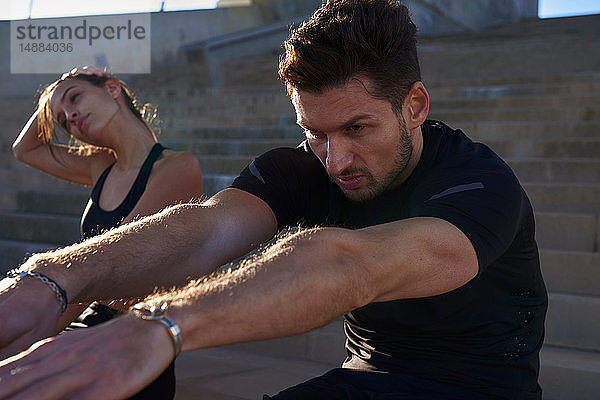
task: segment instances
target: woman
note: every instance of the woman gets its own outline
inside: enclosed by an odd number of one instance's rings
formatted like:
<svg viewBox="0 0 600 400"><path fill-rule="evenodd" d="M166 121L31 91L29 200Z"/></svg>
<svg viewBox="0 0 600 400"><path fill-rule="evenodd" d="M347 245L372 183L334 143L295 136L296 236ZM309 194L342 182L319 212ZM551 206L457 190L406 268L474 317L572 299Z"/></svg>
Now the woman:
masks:
<svg viewBox="0 0 600 400"><path fill-rule="evenodd" d="M45 88L40 97L37 109L13 144L13 151L17 159L35 168L64 180L93 187L91 197L81 219L82 237L86 238L139 217L152 214L170 205L200 198L202 194L202 180L198 160L189 153L171 151L160 145L124 83L108 75L105 71L92 67L75 68ZM108 320L121 311L126 311L129 303L121 301L114 301L106 304L94 303L71 325L75 327L91 326ZM173 399L175 387L174 369L173 364L155 381L132 399ZM51 141L56 124L65 129L80 146L64 145ZM70 305L56 328L58 333L84 310L86 306Z"/></svg>

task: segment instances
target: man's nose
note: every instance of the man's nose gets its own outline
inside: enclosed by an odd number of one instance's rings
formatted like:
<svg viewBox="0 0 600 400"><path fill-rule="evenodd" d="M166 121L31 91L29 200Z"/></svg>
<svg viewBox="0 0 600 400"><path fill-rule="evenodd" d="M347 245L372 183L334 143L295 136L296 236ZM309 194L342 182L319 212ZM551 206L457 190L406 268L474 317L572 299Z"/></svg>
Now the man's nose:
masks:
<svg viewBox="0 0 600 400"><path fill-rule="evenodd" d="M336 176L340 174L352 164L353 160L353 155L350 144L343 139L339 138L334 139L330 138L327 144L327 148L326 167L329 175Z"/></svg>

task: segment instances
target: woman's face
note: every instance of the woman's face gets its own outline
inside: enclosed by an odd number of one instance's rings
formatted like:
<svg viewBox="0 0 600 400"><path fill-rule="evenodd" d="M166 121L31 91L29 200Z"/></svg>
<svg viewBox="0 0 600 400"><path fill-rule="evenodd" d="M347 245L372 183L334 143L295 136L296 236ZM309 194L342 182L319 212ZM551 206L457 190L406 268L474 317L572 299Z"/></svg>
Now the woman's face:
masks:
<svg viewBox="0 0 600 400"><path fill-rule="evenodd" d="M101 146L107 145L105 134L110 131L109 127L119 109L118 101L121 89L117 81L109 80L99 87L87 81L79 79L69 79L57 85L50 99L50 109L59 124L77 139L90 144Z"/></svg>

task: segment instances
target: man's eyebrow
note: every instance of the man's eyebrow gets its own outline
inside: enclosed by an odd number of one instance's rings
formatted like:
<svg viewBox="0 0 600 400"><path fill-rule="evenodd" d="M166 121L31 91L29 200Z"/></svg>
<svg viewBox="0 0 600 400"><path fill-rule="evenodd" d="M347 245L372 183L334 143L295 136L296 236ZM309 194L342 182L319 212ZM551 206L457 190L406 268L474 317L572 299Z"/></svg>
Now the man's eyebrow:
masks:
<svg viewBox="0 0 600 400"><path fill-rule="evenodd" d="M362 114L355 116L339 125L336 129L345 129L355 124L359 121L363 119L369 119L374 118L374 116L370 114ZM318 130L311 128L305 121L299 120L298 119L297 124L304 129L314 131L318 131Z"/></svg>
<svg viewBox="0 0 600 400"><path fill-rule="evenodd" d="M369 114L362 114L354 117L342 124L339 128L340 128L344 129L356 124L359 121L365 119L369 119L373 118L373 115Z"/></svg>

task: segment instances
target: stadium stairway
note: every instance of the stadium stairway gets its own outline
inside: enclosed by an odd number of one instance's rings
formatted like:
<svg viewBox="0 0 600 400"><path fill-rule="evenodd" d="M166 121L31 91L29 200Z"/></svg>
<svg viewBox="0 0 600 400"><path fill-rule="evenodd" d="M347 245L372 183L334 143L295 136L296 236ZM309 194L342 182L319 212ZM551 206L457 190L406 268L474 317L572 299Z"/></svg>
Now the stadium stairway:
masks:
<svg viewBox="0 0 600 400"><path fill-rule="evenodd" d="M506 160L520 179L534 206L543 274L548 288L550 304L546 324L546 338L541 357L541 381L545 400L579 399L590 400L600 397L600 244L600 71L591 51L598 43L583 40L590 21L600 26L597 18L577 19L529 22L490 30L486 48L486 35L463 35L427 39L423 45L425 78L432 99L431 116L465 132L473 139L488 144ZM233 178L253 157L270 148L281 146L294 146L302 140L302 133L294 124L293 110L282 88L276 85L215 88L205 88L183 73L168 77L137 78L133 85L141 98L157 104L163 121L162 142L173 149L190 151L199 158L204 174L205 194L210 195L227 186ZM322 328L294 337L196 351L181 355L178 361L178 399L257 399L263 393L272 393L339 365L344 358L342 322L338 320ZM31 112L31 99L0 98L0 109L5 129L0 142L0 268L5 270L15 265L31 252L75 242L79 239L78 223L89 189L59 181L13 161L10 144ZM536 75L509 74L494 61L514 47L514 31L526 31L533 39L519 43L514 59L529 53L528 62L539 71ZM453 56L458 48L480 54L479 67L468 71L472 80L461 79L458 72L447 71L438 64ZM553 51L567 53L576 47L578 57L572 56L562 70L553 64L544 70L548 39L554 43ZM577 43L569 47L569 33L580 32Z"/></svg>

